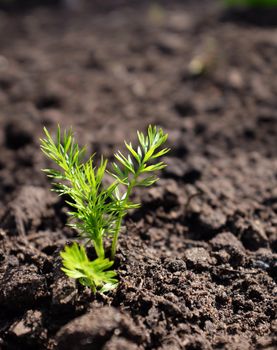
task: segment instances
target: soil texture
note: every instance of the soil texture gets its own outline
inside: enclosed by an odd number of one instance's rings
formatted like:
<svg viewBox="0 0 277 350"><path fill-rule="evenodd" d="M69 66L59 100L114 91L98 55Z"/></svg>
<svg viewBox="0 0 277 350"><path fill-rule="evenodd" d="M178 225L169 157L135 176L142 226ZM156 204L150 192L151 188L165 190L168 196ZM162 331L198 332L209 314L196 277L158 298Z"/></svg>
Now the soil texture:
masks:
<svg viewBox="0 0 277 350"><path fill-rule="evenodd" d="M58 6L29 8L23 12L0 12L0 306L0 349L88 350L197 350L224 349L228 350L277 349L276 297L277 245L277 82L275 78L277 70L277 16L271 13L270 22L262 21L258 13L239 17L221 8L216 1L129 2L119 1L96 2L92 5L83 1L81 6ZM64 276L60 269L59 250L78 235L66 225L68 208L63 200L50 191L50 182L40 170L50 165L38 148L43 125L54 131L58 122L64 127L72 126L80 143L88 146L88 152L96 152L110 158L123 144L123 139L135 141L137 129L144 131L149 123L161 126L169 135L168 145L172 150L165 159L168 165L160 175L161 179L153 188L137 190L134 196L143 206L126 217L116 260L120 283L116 290L104 296L96 295Z"/></svg>

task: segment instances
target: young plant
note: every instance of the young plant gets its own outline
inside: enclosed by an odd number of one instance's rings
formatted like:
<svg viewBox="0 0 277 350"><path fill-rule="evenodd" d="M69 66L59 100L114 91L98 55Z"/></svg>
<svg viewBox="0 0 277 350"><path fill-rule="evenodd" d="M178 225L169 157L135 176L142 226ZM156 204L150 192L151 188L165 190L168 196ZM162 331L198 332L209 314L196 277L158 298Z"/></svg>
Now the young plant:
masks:
<svg viewBox="0 0 277 350"><path fill-rule="evenodd" d="M61 254L63 265L63 270L68 276L79 280L81 284L91 287L93 291L99 290L103 292L114 288L117 284L116 273L112 271L107 271L113 264L116 252L118 239L124 217L129 209L139 208L140 204L131 202L130 196L134 187L139 186L149 186L155 183L159 178L153 173L165 167L164 163L156 160L167 153L169 149L160 147L165 143L167 136L162 130L149 125L147 135L137 132L139 144L136 149L129 143L125 142L128 155L124 155L119 151L115 155L115 160L107 171L107 161L102 158L98 167L94 167L94 155L84 162L85 148L80 148L75 141L71 130L62 132L58 126L55 142L45 127L45 138L41 140L41 148L47 157L55 162L59 169L44 169L48 176L55 179L53 190L67 197L66 201L73 210L68 213L71 219L70 226L74 227L79 233L80 237L85 239L89 243L93 244L97 257L94 261L90 261L83 246L74 243L71 247L67 247ZM110 255L111 261L105 257L105 240L111 240L111 251ZM108 185L104 185L104 175L110 175L114 180Z"/></svg>

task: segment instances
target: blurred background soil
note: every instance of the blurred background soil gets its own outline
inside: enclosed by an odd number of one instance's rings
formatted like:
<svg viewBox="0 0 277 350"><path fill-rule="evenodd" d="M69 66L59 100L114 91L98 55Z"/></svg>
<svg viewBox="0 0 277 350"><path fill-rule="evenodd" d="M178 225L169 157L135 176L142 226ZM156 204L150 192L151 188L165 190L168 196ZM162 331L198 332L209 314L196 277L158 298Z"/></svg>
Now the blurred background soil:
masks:
<svg viewBox="0 0 277 350"><path fill-rule="evenodd" d="M168 349L172 350L225 349L232 350L275 349L276 344L277 196L277 79L277 15L275 10L233 10L223 8L221 1L99 1L43 1L43 7L33 1L1 2L0 21L0 323L0 349L92 349L99 350ZM75 129L77 140L91 151L112 158L113 152L122 147L124 139L134 141L137 129L144 131L149 123L161 126L169 135L170 154L165 159L169 166L161 173L161 181L149 190L137 190L135 197L143 207L127 216L117 256L117 268L121 280L119 288L107 296L94 296L64 276L60 270L59 250L77 234L66 226L66 204L49 191L51 185L40 169L49 165L39 150L39 139L44 125L54 132L57 124Z"/></svg>

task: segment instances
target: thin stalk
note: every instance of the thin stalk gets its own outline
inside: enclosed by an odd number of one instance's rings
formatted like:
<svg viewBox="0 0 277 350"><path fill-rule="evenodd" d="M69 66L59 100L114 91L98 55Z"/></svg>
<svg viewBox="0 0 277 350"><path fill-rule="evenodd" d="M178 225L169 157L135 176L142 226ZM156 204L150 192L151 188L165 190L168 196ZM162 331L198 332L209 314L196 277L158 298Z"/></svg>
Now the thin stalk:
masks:
<svg viewBox="0 0 277 350"><path fill-rule="evenodd" d="M119 232L121 227L122 220L124 215L124 212L122 211L119 216L115 230L115 232L112 243L111 250L111 260L114 260L117 248L117 244Z"/></svg>
<svg viewBox="0 0 277 350"><path fill-rule="evenodd" d="M102 236L98 238L96 238L98 239L94 241L94 247L98 258L105 258L105 253L104 249Z"/></svg>
<svg viewBox="0 0 277 350"><path fill-rule="evenodd" d="M112 243L111 248L111 260L114 260L117 248L118 237L120 232L122 221L125 214L125 209L121 210L121 211L119 215L117 223L115 229L115 234L114 234ZM134 186L135 186L138 175L138 172L137 172L127 189L126 196L123 203L122 207L124 208L129 199L129 197Z"/></svg>
<svg viewBox="0 0 277 350"><path fill-rule="evenodd" d="M92 278L91 278L89 279L88 280L88 285L92 290L93 293L96 294L97 290L94 282Z"/></svg>

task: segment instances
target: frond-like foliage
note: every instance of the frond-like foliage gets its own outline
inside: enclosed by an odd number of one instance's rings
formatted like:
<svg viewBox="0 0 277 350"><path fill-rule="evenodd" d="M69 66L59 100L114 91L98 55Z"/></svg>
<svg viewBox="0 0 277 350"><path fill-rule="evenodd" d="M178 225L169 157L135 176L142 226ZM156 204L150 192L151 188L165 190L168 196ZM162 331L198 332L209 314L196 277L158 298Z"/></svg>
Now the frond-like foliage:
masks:
<svg viewBox="0 0 277 350"><path fill-rule="evenodd" d="M102 158L97 170L94 166L93 161L93 156L86 162L82 162L83 157L85 152L85 148L80 149L74 139L72 131L65 131L62 138L59 126L55 142L45 127L44 130L46 138L41 140L41 148L43 152L59 166L60 170L52 169L44 169L48 176L56 180L53 184L55 191L70 198L67 202L73 209L69 214L73 220L70 225L78 230L81 236L93 241L98 257L104 257L104 251L102 241L103 235L113 226L116 216L115 204L110 200L117 184L115 183L107 188L103 188L102 184L108 162Z"/></svg>
<svg viewBox="0 0 277 350"><path fill-rule="evenodd" d="M94 166L94 158L93 154L88 160L84 161L85 148L80 148L74 139L72 130L61 132L60 127L58 127L55 141L51 136L46 128L44 128L45 138L41 140L41 148L45 155L56 163L59 169L44 169L48 176L53 179L53 190L67 197L67 203L73 208L69 213L71 226L78 230L81 237L93 243L98 259L92 262L88 260L84 247L75 244L71 247L66 247L65 251L61 253L64 265L63 270L68 276L78 279L82 284L90 286L94 291L99 289L104 292L109 289L110 283L115 283L113 271L106 271L113 263L105 259L104 238L112 238L111 253L112 260L114 259L117 246L117 242L123 218L129 209L139 208L140 204L134 203L129 198L134 186L149 186L155 183L159 178L153 173L166 167L163 161L157 161L157 158L161 157L167 153L170 149L161 147L167 139L167 135L162 130L149 125L146 137L142 132L138 132L138 138L139 144L136 149L129 143L125 142L128 153L125 157L120 151L114 155L116 159L112 166L112 170L107 171L107 160L102 158L98 167ZM103 182L106 172L113 176L115 182L105 187Z"/></svg>
<svg viewBox="0 0 277 350"><path fill-rule="evenodd" d="M126 156L121 152L119 150L115 155L117 162L113 163L112 171L109 173L125 188L125 192L121 195L118 187L117 190L117 198L121 199L121 212L119 216L119 223L116 228L115 235L112 246L112 258L114 258L116 249L118 232L119 234L121 220L126 213L128 209L133 208L134 204L129 201L129 197L132 191L135 186L142 186L146 187L150 186L156 182L159 178L154 174L148 174L163 169L166 165L163 161L155 162L157 158L161 157L170 151L168 148L160 148L166 142L168 135L164 133L162 129L149 125L146 137L142 132L137 132L139 144L136 149L131 143L124 142L128 152ZM136 203L135 206L139 206Z"/></svg>
<svg viewBox="0 0 277 350"><path fill-rule="evenodd" d="M125 142L125 145L129 153L125 157L119 150L115 157L118 163L114 162L112 175L122 184L128 186L134 177L136 181L135 185L142 186L149 186L156 182L158 179L155 175L147 176L141 181L137 181L139 176L150 172L154 172L162 169L166 166L164 162L158 162L154 164L153 163L156 159L166 154L170 150L167 148L160 148L166 142L168 135L164 134L163 130L150 125L146 136L141 132L137 132L139 144L135 150L131 142L129 143Z"/></svg>
<svg viewBox="0 0 277 350"><path fill-rule="evenodd" d="M93 261L90 261L86 253L85 248L81 245L79 246L76 242L71 246L66 246L65 250L60 253L62 260L63 265L62 270L68 277L73 278L78 280L82 285L90 287L94 292L98 291L102 292L106 292L116 287L118 283L115 271L108 271L114 263L108 259L98 258Z"/></svg>

